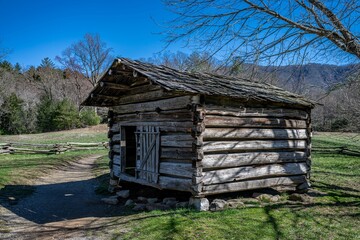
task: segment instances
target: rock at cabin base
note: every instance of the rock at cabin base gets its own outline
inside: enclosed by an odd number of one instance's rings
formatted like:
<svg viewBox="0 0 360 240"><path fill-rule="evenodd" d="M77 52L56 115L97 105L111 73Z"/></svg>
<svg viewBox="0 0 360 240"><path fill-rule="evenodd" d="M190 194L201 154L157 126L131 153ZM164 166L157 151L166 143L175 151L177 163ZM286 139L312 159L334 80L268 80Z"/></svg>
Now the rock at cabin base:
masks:
<svg viewBox="0 0 360 240"><path fill-rule="evenodd" d="M108 192L113 193L115 192L116 187L114 186L109 185L108 188Z"/></svg>
<svg viewBox="0 0 360 240"><path fill-rule="evenodd" d="M134 201L130 199L129 199L125 202L124 206L130 206L134 205Z"/></svg>
<svg viewBox="0 0 360 240"><path fill-rule="evenodd" d="M140 196L136 198L138 199L137 200L141 202L142 203L147 203L147 198L145 197Z"/></svg>
<svg viewBox="0 0 360 240"><path fill-rule="evenodd" d="M142 211L146 210L146 204L136 204L133 209L135 211Z"/></svg>
<svg viewBox="0 0 360 240"><path fill-rule="evenodd" d="M117 196L113 196L106 198L102 198L101 201L106 202L104 203L114 205L118 204L119 200L118 202Z"/></svg>
<svg viewBox="0 0 360 240"><path fill-rule="evenodd" d="M187 208L189 206L189 202L180 202L176 203L176 208Z"/></svg>
<svg viewBox="0 0 360 240"><path fill-rule="evenodd" d="M148 198L147 201L148 203L152 204L158 202L158 198Z"/></svg>
<svg viewBox="0 0 360 240"><path fill-rule="evenodd" d="M110 179L109 185L110 184L112 186L117 186L118 184L118 179Z"/></svg>
<svg viewBox="0 0 360 240"><path fill-rule="evenodd" d="M255 198L261 201L267 202L271 202L271 199L273 196L269 194L262 194L258 196Z"/></svg>
<svg viewBox="0 0 360 240"><path fill-rule="evenodd" d="M169 210L170 208L170 207L164 204L158 203L154 203L156 204L147 204L146 206L146 210L150 211L157 210Z"/></svg>
<svg viewBox="0 0 360 240"><path fill-rule="evenodd" d="M271 197L270 200L272 202L277 202L281 200L281 197L279 195L275 195Z"/></svg>
<svg viewBox="0 0 360 240"><path fill-rule="evenodd" d="M227 201L226 201L222 199L214 199L211 203L209 209L211 211L217 211L222 210L227 207L228 204Z"/></svg>
<svg viewBox="0 0 360 240"><path fill-rule="evenodd" d="M311 184L308 182L306 181L296 187L296 192L299 193L304 193L308 192L311 187Z"/></svg>
<svg viewBox="0 0 360 240"><path fill-rule="evenodd" d="M123 198L127 198L131 195L130 194L129 190L122 190L117 192L116 191L116 195L119 197Z"/></svg>
<svg viewBox="0 0 360 240"><path fill-rule="evenodd" d="M196 210L201 211L208 211L209 209L209 202L207 198L199 198L191 197L189 200L189 206L193 206Z"/></svg>
<svg viewBox="0 0 360 240"><path fill-rule="evenodd" d="M311 199L308 195L304 194L292 193L294 194L292 194L287 198L291 201L306 202L310 202L311 200Z"/></svg>
<svg viewBox="0 0 360 240"><path fill-rule="evenodd" d="M179 202L175 200L169 201L171 200L167 201L165 205L170 206L168 207L173 208L177 206L175 205Z"/></svg>
<svg viewBox="0 0 360 240"><path fill-rule="evenodd" d="M166 197L168 198L164 198L162 202L165 204L169 201L177 201L175 197Z"/></svg>
<svg viewBox="0 0 360 240"><path fill-rule="evenodd" d="M244 202L242 200L238 199L229 199L227 202L229 208L236 208L245 206Z"/></svg>

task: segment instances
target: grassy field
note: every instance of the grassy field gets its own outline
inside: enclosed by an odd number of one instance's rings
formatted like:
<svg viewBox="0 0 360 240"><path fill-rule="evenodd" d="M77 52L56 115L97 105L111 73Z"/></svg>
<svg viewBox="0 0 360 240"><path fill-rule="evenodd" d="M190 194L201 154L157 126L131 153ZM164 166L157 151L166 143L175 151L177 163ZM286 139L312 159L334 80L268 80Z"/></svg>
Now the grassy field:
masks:
<svg viewBox="0 0 360 240"><path fill-rule="evenodd" d="M107 155L107 149L102 150L82 151L67 152L59 155L35 154L26 154L0 155L0 198L8 198L10 194L12 198L18 198L23 197L31 193L33 189L27 186L32 183L33 179L47 173L52 169L58 168L87 155L98 153ZM107 141L106 134L107 129L105 125L96 126L96 127L48 133L20 135L0 135L0 143L11 142L38 143L54 143L77 142L102 142ZM6 190L2 189L7 185L24 185L23 189L17 187L16 190L11 190L9 186Z"/></svg>
<svg viewBox="0 0 360 240"><path fill-rule="evenodd" d="M158 211L140 214L139 216L142 220L132 222L129 233L114 235L114 240L118 237L126 239L360 239L360 157L350 156L334 153L321 153L313 152L312 182L313 186L311 202L305 203L284 202L271 204L262 204L258 206L227 210L219 212L204 212L200 213L185 209L165 212ZM313 142L313 147L340 147L345 145L351 149L360 150L360 134L319 133L314 135Z"/></svg>
<svg viewBox="0 0 360 240"><path fill-rule="evenodd" d="M242 208L225 210L218 212L197 212L190 209L180 209L167 211L137 212L130 212L130 216L123 216L115 217L111 222L119 223L118 227L112 226L110 230L105 227L102 231L112 232L114 239L250 239L360 239L359 227L360 223L360 157L334 153L313 152L312 181L311 201L306 203L286 201L272 204L265 203ZM0 189L4 186L15 182L25 184L28 178L33 178L67 162L90 153L88 151L67 153L60 155L10 155L0 156ZM105 131L77 131L22 136L21 138L34 142L105 141L106 137ZM313 147L340 147L346 145L349 149L360 150L360 134L321 133L313 136ZM98 160L98 168L93 171L98 177L106 172L108 159L104 156ZM19 136L0 136L0 142L13 141L19 141ZM107 179L104 175L103 187L98 192L103 193ZM13 174L19 172L23 174ZM101 234L100 230L97 234Z"/></svg>

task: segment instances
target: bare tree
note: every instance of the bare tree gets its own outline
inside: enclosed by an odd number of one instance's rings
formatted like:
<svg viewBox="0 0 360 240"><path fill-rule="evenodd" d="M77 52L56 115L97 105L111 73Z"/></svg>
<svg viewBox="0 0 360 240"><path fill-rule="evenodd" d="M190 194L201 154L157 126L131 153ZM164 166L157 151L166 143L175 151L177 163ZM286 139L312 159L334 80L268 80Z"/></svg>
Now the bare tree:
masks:
<svg viewBox="0 0 360 240"><path fill-rule="evenodd" d="M162 65L173 68L183 71L187 71L187 66L186 61L187 63L188 56L187 54L179 51L175 53L173 53L169 51L163 51L165 52L160 52L155 54L151 57L146 59L140 59L146 62L149 62L153 64Z"/></svg>
<svg viewBox="0 0 360 240"><path fill-rule="evenodd" d="M112 49L107 47L107 44L101 40L99 34L91 34L87 33L82 40L72 45L64 50L61 57L57 56L56 60L60 62L65 68L77 73L82 73L90 82L94 87L98 80L98 79L109 63L111 59L110 54Z"/></svg>
<svg viewBox="0 0 360 240"><path fill-rule="evenodd" d="M348 61L348 62L359 61L360 57L360 31L357 26L360 18L360 2L356 0L290 0L284 1L262 0L165 0L166 5L179 16L169 23L169 29L166 33L166 39L169 44L184 39L186 44L216 54L224 54L227 59L238 57L248 62L266 64L278 64L301 63L308 60L313 61L320 57L324 63L325 58L334 60L334 56L341 56L341 62Z"/></svg>
<svg viewBox="0 0 360 240"><path fill-rule="evenodd" d="M2 48L0 44L0 61L2 61L10 52L10 50L3 47ZM0 43L1 45L1 40Z"/></svg>

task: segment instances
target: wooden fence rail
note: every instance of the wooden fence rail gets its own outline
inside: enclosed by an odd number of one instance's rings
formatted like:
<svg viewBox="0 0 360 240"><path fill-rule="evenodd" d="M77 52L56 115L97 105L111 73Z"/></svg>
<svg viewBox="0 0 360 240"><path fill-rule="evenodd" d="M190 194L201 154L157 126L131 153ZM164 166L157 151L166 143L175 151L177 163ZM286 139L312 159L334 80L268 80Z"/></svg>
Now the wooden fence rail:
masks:
<svg viewBox="0 0 360 240"><path fill-rule="evenodd" d="M60 154L68 151L83 150L92 150L108 148L109 144L108 142L88 143L66 142L68 143L45 144L22 143L18 142L12 142L10 143L0 143L0 154L22 154L20 153L27 154L35 153L46 154Z"/></svg>
<svg viewBox="0 0 360 240"><path fill-rule="evenodd" d="M360 156L360 151L358 151L350 149L346 146L342 146L340 147L314 147L313 146L312 151L316 152L327 153L336 153L355 156Z"/></svg>

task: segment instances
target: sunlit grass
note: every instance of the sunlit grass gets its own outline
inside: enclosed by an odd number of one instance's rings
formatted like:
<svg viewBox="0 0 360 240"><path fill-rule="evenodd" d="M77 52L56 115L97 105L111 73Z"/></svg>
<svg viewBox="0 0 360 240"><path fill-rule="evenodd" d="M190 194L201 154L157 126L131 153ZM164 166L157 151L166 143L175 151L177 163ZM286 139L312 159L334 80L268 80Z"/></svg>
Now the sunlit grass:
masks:
<svg viewBox="0 0 360 240"><path fill-rule="evenodd" d="M145 213L143 219L132 223L132 230L125 234L114 234L114 239L120 236L125 239L360 239L359 227L360 223L360 157L346 155L334 153L313 153L312 160L313 161L311 178L315 195L310 203L292 203L286 202L254 207L248 207L217 212L196 212L192 210L176 210L164 212L153 212ZM350 134L331 136L327 133L314 136L313 143L314 147L324 146L328 147L341 146L345 145L354 150L360 150L360 141L355 141L357 136Z"/></svg>
<svg viewBox="0 0 360 240"><path fill-rule="evenodd" d="M96 235L101 237L102 232L111 233L114 239L236 239L360 239L359 229L360 223L360 157L344 155L332 152L328 153L313 152L311 181L313 186L313 194L312 201L307 203L281 202L272 204L256 205L217 212L199 212L189 209L181 209L165 211L157 211L137 213L129 211L130 216L123 216L113 217L112 221L122 223L108 228L96 229ZM91 152L87 151L73 152L57 155L44 155L40 154L28 155L0 155L0 187L11 184L26 184L29 180L67 163L92 153L100 153L105 155L97 160L97 167L94 171L94 175L102 177L100 186L97 191L102 194L106 192L108 180L108 166L107 149ZM346 146L354 150L360 150L359 134L333 134L326 133L313 135L313 147L333 147ZM107 141L105 132L80 136L79 133L50 133L51 137L32 135L32 142L43 143L45 138L47 142L87 141ZM31 194L31 188L25 188L23 192L29 191ZM123 229L127 229L124 233Z"/></svg>

